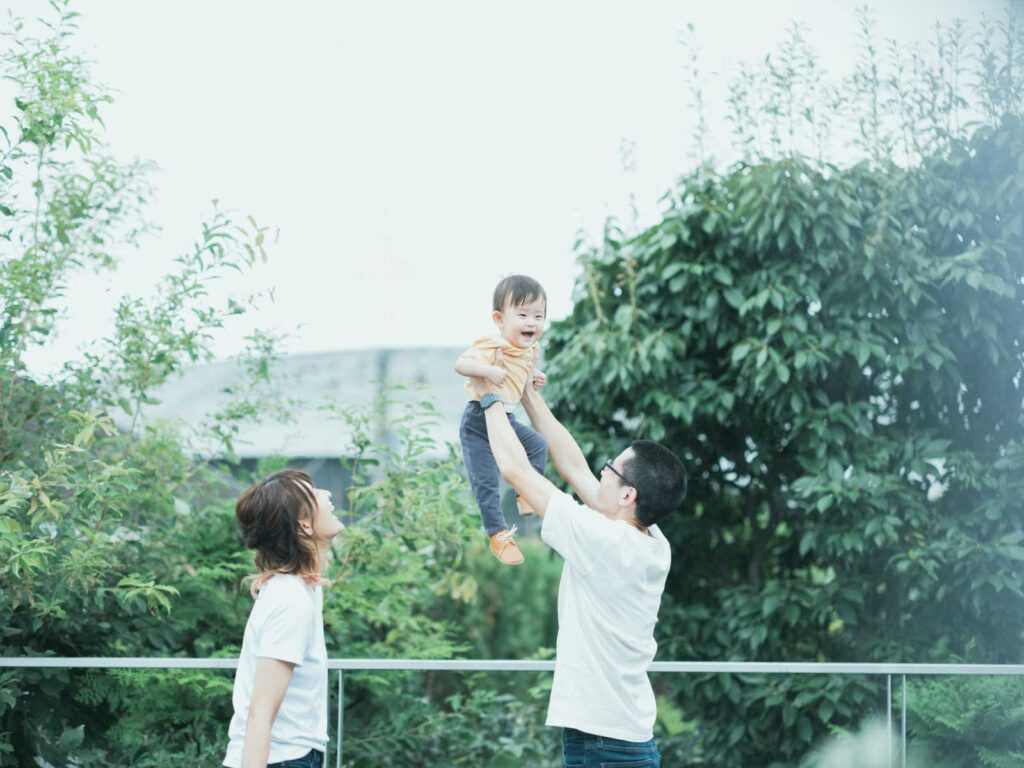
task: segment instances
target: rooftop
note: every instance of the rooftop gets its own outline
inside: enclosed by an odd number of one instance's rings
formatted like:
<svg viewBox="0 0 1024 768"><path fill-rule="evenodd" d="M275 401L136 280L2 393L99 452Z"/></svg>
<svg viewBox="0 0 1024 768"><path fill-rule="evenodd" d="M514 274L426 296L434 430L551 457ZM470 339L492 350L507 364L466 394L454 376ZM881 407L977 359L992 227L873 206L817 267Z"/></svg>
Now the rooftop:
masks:
<svg viewBox="0 0 1024 768"><path fill-rule="evenodd" d="M332 403L350 409L372 406L379 393L394 385L416 385L414 389L395 392L395 400L428 399L436 406L441 416L432 436L441 443L458 441L458 424L466 400L462 379L452 368L461 348L377 349L282 356L272 367L272 376L285 396L300 400L291 423L269 420L243 428L234 447L240 459L277 455L310 458L340 457L348 453L350 430L341 420L331 418L322 409ZM229 389L241 385L246 371L238 362L219 362L188 367L153 394L160 402L145 409L143 417L190 425L198 424L230 400ZM377 434L389 437L388 413L382 421ZM208 453L215 451L210 440Z"/></svg>

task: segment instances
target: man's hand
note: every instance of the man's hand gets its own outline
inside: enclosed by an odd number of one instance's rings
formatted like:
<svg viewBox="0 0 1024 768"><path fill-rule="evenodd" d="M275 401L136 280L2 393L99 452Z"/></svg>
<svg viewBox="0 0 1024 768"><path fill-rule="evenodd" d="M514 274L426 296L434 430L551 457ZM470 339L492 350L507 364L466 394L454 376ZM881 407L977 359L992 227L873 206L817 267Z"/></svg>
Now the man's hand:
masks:
<svg viewBox="0 0 1024 768"><path fill-rule="evenodd" d="M493 360L493 364L485 375L486 379L491 382L494 386L499 388L503 386L508 376L508 372L504 367L504 354L501 348L497 348L494 352Z"/></svg>
<svg viewBox="0 0 1024 768"><path fill-rule="evenodd" d="M490 367L485 378L495 386L499 388L503 386L508 376L508 372L502 368L495 365Z"/></svg>
<svg viewBox="0 0 1024 768"><path fill-rule="evenodd" d="M486 376L476 376L474 377L469 377L470 384L477 397L481 398L488 393L495 393L495 395L501 386L494 383Z"/></svg>
<svg viewBox="0 0 1024 768"><path fill-rule="evenodd" d="M546 383L546 375L538 369L534 369L532 373L532 383L535 391L540 391Z"/></svg>

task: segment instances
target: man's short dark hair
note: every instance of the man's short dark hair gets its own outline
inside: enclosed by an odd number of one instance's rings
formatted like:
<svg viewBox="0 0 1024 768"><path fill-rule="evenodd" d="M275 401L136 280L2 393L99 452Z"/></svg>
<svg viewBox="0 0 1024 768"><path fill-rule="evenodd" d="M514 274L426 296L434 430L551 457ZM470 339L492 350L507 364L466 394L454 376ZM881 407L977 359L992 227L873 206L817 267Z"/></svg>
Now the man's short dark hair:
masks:
<svg viewBox="0 0 1024 768"><path fill-rule="evenodd" d="M546 315L546 294L539 282L525 275L510 275L499 282L493 294L493 311L503 312L507 304L515 307L540 299L544 301Z"/></svg>
<svg viewBox="0 0 1024 768"><path fill-rule="evenodd" d="M658 443L647 440L637 440L630 445L633 455L624 462L623 473L637 491L636 519L641 525L648 526L658 523L668 515L680 509L687 492L687 474L682 463L674 453Z"/></svg>

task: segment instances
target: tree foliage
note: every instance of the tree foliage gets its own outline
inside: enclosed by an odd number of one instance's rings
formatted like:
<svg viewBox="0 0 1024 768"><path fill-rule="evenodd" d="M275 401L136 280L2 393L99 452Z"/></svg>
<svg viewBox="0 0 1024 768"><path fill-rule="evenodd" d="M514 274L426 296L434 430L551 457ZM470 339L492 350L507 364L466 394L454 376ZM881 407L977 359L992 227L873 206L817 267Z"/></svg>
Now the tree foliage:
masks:
<svg viewBox="0 0 1024 768"><path fill-rule="evenodd" d="M681 179L659 221L635 233L609 228L599 248L583 248L574 312L551 332L552 398L596 464L639 434L666 442L685 456L694 478L687 513L666 526L677 551L658 633L664 659L1019 661L1022 568L1021 301L1024 178L1020 31L1012 18L984 26L969 47L962 26L939 29L932 57L865 42L853 79L830 87L796 28L782 53L732 83L730 118L745 159L723 170L706 165ZM0 139L0 616L5 655L236 656L250 601L239 580L252 566L235 530L231 501L248 476L208 465L198 445L231 459L241 423L288 413L271 377L277 336L257 332L240 359L248 375L225 408L187 430L142 419L162 383L184 365L207 359L216 331L252 306L255 296L214 301L209 284L262 259L266 229L214 207L194 242L150 295L125 297L112 307L113 331L53 378L32 375L24 360L58 328L62 293L83 269L114 270L124 246L145 249L148 163L119 161L102 142L102 109L111 99L73 49L76 13L59 1L43 28L16 21L0 64L19 92ZM402 416L397 447L376 445L371 414L334 409L351 431L354 484L324 615L331 656L551 656L558 559L528 539L529 576L494 570L455 459L430 441L431 406L418 402ZM231 676L216 672L26 670L0 673L0 765L163 766L214 764L221 756L230 703ZM541 726L549 677L363 673L346 676L347 761L355 765L545 765L557 762L557 733ZM661 747L671 765L795 765L825 730L848 728L884 708L884 686L876 679L720 675L658 680ZM936 746L951 765L1009 765L1019 758L1019 685L938 680L912 688L911 734ZM836 144L858 148L859 162L827 162Z"/></svg>
<svg viewBox="0 0 1024 768"><path fill-rule="evenodd" d="M594 465L640 436L662 441L683 455L693 477L686 513L667 526L676 551L661 628L663 658L831 661L1019 661L1024 611L1022 357L1024 338L1024 125L1021 119L1020 33L1012 18L981 37L976 107L988 121L959 128L953 114L965 112L966 96L949 86L949 38L940 29L939 65L896 94L870 62L875 50L866 37L867 60L848 87L850 98L833 115L856 114L866 156L855 164L831 164L785 147L786 126L822 119L795 101L792 79L784 82L765 119L771 139L726 170L705 166L679 180L658 222L629 235L610 223L600 247L582 246L574 312L549 333L551 378L561 417L584 441ZM700 724L708 765L792 765L829 726L848 726L885 707L878 681L720 677L689 678L680 685L680 704ZM880 105L898 97L917 105L891 137ZM771 86L786 70L770 60L764 76L744 75L756 85ZM746 131L758 122L753 112L735 115ZM1005 36L1004 58L996 54L995 32Z"/></svg>
<svg viewBox="0 0 1024 768"><path fill-rule="evenodd" d="M943 768L965 768L970 765L986 768L1010 768L1024 763L1024 688L1019 678L959 678L954 680L935 680L915 681L910 688L914 704L911 716L913 732L918 740L929 747L935 758L935 764Z"/></svg>
<svg viewBox="0 0 1024 768"><path fill-rule="evenodd" d="M286 418L288 401L271 381L278 335L258 331L238 358L246 380L230 392L226 406L193 425L160 424L141 417L163 383L185 365L207 360L217 331L259 301L251 295L214 300L210 284L262 260L266 229L215 207L192 245L149 295L126 296L111 307L112 331L53 377L34 375L24 359L59 326L62 293L83 269L113 270L126 247L146 248L147 163L118 161L102 142L102 109L110 96L89 77L88 63L72 50L77 13L60 1L42 22L15 22L1 64L18 91L13 117L2 128L0 168L0 459L0 618L5 656L235 657L252 601L240 580L253 566L234 525L233 499L251 476L206 462L211 450L231 461L240 425L257 418ZM467 638L459 629L476 593L465 563L484 552L454 455L439 459L429 429L435 415L428 403L415 403L394 426L401 439L389 450L371 440L377 415L336 409L323 417L346 420L354 443L337 447L352 457L354 475L348 532L337 549L325 619L331 656L443 657L479 648L493 636ZM231 675L206 671L79 671L41 669L0 672L0 765L168 766L220 764L230 712ZM542 762L554 736L535 737L545 681L520 691L461 678L443 681L394 673L352 678L346 687L346 702L359 732L347 751L349 763L382 765L380 753L397 766L438 765L450 758ZM485 740L481 723L503 719L504 738ZM283 460L268 460L256 474L279 467Z"/></svg>

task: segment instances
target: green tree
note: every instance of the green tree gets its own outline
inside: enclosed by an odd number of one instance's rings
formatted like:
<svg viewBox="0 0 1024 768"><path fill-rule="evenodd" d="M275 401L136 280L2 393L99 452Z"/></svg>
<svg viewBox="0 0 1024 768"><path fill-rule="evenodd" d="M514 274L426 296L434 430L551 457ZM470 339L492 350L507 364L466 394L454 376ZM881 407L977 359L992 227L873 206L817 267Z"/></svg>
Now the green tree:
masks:
<svg viewBox="0 0 1024 768"><path fill-rule="evenodd" d="M766 123L772 129L765 149L722 171L705 166L679 180L658 223L628 237L610 225L600 247L582 247L574 311L550 332L552 387L560 415L579 436L595 466L639 436L662 441L683 455L693 478L686 513L666 526L676 552L660 626L663 658L831 661L1019 661L1024 622L1022 498L1024 457L1021 411L1024 337L1024 125L1021 120L1020 35L1012 17L999 28L1008 41L1000 60L990 36L981 44L994 79L982 68L976 106L990 120L958 131L951 117L967 103L935 69L909 85L878 75L870 43L840 114L857 114L865 161L841 165L810 159L786 145L787 127L822 119L793 102L800 67L770 60L765 74L746 73L748 93L778 86ZM792 765L829 726L850 726L886 706L878 680L721 676L689 677L678 686L680 703L698 725L709 766ZM883 105L899 99L932 104L926 121L916 112L890 134ZM907 163L892 160L905 134ZM948 34L939 56L952 57Z"/></svg>
<svg viewBox="0 0 1024 768"><path fill-rule="evenodd" d="M966 768L971 765L986 768L1010 768L1024 764L1024 686L1018 677L931 679L912 682L910 689L911 710L909 724L916 739L928 746L936 757L934 764L946 768Z"/></svg>
<svg viewBox="0 0 1024 768"><path fill-rule="evenodd" d="M222 327L253 304L254 296L214 302L208 286L262 260L266 230L215 208L194 243L148 296L128 296L112 308L113 331L92 343L85 357L49 378L31 374L24 358L58 328L62 293L83 269L116 269L115 244L145 247L148 164L119 162L102 143L102 107L110 101L73 47L77 12L57 1L46 20L14 23L0 65L18 90L13 117L3 126L0 170L0 396L0 618L5 656L237 656L251 600L240 580L253 566L234 523L233 500L251 476L210 463L191 446L214 447L230 464L239 427L256 418L286 419L288 403L272 380L278 337L258 331L237 359L244 376L224 407L195 425L160 424L144 418L162 383L186 365L209 359L211 342ZM469 614L478 615L468 543L481 539L455 455L441 451L428 434L436 414L428 403L413 401L394 425L400 439L393 449L374 445L372 413L333 409L350 427L354 477L348 531L336 551L325 615L331 656L448 657L491 638L461 630ZM230 708L231 675L203 670L84 672L40 669L0 673L0 765L150 766L213 765L221 760ZM353 675L346 687L347 714L358 737L349 742L347 762L357 765L519 764L544 765L544 755L554 755L553 734L540 734L545 680L529 685L472 676ZM520 635L502 639L513 648L542 632L524 621ZM501 736L489 739L484 724L500 724ZM282 459L264 462L257 475L280 467Z"/></svg>
<svg viewBox="0 0 1024 768"><path fill-rule="evenodd" d="M31 375L24 364L27 350L46 341L58 322L63 291L82 269L115 269L115 245L141 246L140 235L149 229L142 215L149 192L145 162L120 163L102 144L100 114L110 96L90 79L88 65L72 48L77 14L64 3L54 3L46 24L16 21L5 36L7 47L0 64L17 91L14 116L1 127L4 144L0 167L0 213L5 217L0 242L0 613L6 655L169 655L200 647L204 626L217 626L245 567L234 540L203 573L205 589L220 588L195 608L169 615L177 597L194 594L204 553L192 545L209 516L230 512L223 503L195 510L199 481L209 490L224 487L224 480L201 470L173 430L139 422L138 415L160 384L183 365L208 357L211 335L245 306L241 301L213 307L206 292L210 281L244 268L262 255L263 231L214 210L192 251L181 257L150 299L126 297L114 309L113 334L93 345L86 358L47 381ZM4 675L0 683L0 763L34 765L36 756L63 765L74 755L85 763L112 755L87 733L111 733L112 744L129 745L143 737L119 731L109 715L128 709L130 686L115 691L96 677L44 670ZM210 421L226 451L238 422L252 414L238 403ZM255 334L247 359L256 371L272 349L265 334ZM194 708L209 707L209 700L183 704L197 688L166 700ZM111 416L117 408L126 411L131 427L118 430ZM110 695L100 707L97 698L105 689ZM146 736L154 746L162 737Z"/></svg>

